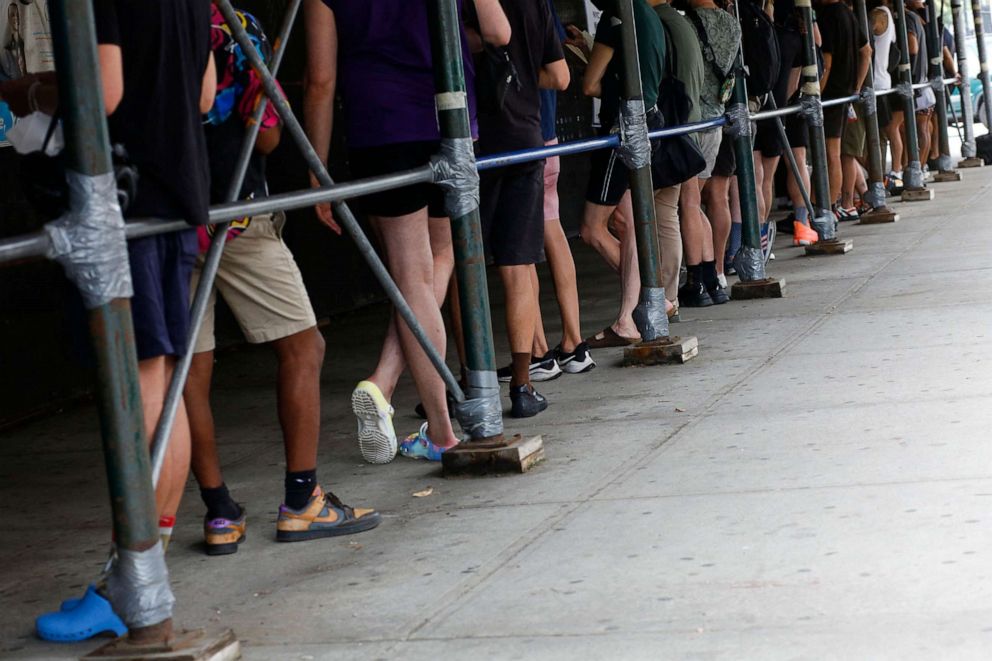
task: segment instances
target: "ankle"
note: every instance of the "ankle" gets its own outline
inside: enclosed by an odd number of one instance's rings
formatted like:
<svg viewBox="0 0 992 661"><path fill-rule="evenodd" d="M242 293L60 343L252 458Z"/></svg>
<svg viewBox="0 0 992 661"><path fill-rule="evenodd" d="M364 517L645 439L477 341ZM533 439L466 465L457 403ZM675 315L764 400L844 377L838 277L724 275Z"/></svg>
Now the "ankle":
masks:
<svg viewBox="0 0 992 661"><path fill-rule="evenodd" d="M287 471L285 475L284 485L285 491L284 503L288 508L296 510L302 509L309 500L317 484L316 468L300 471Z"/></svg>

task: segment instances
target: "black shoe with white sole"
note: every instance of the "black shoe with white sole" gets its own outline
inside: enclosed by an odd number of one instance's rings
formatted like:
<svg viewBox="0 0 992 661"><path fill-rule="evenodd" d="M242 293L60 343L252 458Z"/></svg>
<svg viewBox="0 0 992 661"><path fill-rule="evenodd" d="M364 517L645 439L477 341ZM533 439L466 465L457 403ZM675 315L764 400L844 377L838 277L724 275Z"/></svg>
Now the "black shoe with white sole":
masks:
<svg viewBox="0 0 992 661"><path fill-rule="evenodd" d="M547 409L548 401L529 384L525 384L520 386L511 386L510 390L511 408L511 417L518 418L523 418L532 417Z"/></svg>
<svg viewBox="0 0 992 661"><path fill-rule="evenodd" d="M541 357L532 357L529 369L530 380L533 382L544 382L553 380L558 378L562 375L562 370L557 360L555 351L551 350ZM507 365L497 370L497 374L499 382L507 383L511 381L512 373L512 365Z"/></svg>
<svg viewBox="0 0 992 661"><path fill-rule="evenodd" d="M592 357L586 342L580 342L572 352L565 353L560 344L553 350L559 365L564 372L571 374L576 374L589 372L597 366Z"/></svg>

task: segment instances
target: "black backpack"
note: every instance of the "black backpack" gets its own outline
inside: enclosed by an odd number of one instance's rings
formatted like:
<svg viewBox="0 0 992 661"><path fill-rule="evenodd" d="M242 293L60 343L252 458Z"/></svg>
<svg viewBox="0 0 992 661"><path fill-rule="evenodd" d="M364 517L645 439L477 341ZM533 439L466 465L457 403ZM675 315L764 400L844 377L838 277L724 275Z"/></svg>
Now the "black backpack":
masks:
<svg viewBox="0 0 992 661"><path fill-rule="evenodd" d="M761 96L773 91L779 79L782 65L780 48L776 26L763 10L758 0L741 0L738 4L739 19L741 24L743 57L746 70L746 83L749 96Z"/></svg>

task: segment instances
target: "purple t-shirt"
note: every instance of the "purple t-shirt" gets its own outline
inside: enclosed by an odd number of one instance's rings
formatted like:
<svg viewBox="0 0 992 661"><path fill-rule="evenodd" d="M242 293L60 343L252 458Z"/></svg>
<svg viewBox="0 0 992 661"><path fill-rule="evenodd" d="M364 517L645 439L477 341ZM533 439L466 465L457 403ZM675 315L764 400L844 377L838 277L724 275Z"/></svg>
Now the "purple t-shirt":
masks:
<svg viewBox="0 0 992 661"><path fill-rule="evenodd" d="M344 100L346 134L349 148L363 148L406 142L438 140L440 136L434 102L435 91L426 1L418 0L322 0L334 12L338 41L338 85ZM462 49L473 137L477 137L474 71L465 36L462 30Z"/></svg>

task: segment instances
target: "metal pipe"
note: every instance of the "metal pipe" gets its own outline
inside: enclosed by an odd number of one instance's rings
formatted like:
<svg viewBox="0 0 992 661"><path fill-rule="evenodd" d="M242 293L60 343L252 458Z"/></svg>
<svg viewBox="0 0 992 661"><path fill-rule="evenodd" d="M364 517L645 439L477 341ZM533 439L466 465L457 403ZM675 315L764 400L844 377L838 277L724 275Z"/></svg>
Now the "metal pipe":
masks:
<svg viewBox="0 0 992 661"><path fill-rule="evenodd" d="M831 200L827 166L827 158L823 128L818 69L814 36L814 23L810 0L796 0L796 7L799 11L804 27L802 32L803 50L803 63L801 83L801 94L810 100L809 107L811 112L805 115L809 137L809 146L808 151L812 165L812 186L814 193L814 207L816 211L810 218L810 224L817 232L821 241L835 240L835 218L831 209Z"/></svg>
<svg viewBox="0 0 992 661"><path fill-rule="evenodd" d="M107 473L115 543L121 553L144 553L154 549L159 542L155 499L144 427L133 327L129 299L118 298L88 311L90 332L97 363L98 406L104 455ZM92 3L67 0L52 0L49 5L66 148L64 153L66 169L87 177L108 176L112 171L108 130L100 81ZM167 636L171 630L171 606L150 602L149 607L161 606L169 615L159 622L131 629L130 637L140 639L149 634ZM148 596L133 576L122 572L117 585L128 601ZM167 577L164 561L159 554L159 563L150 562L150 566ZM69 204L75 211L86 202L73 196Z"/></svg>
<svg viewBox="0 0 992 661"><path fill-rule="evenodd" d="M464 400L464 394L458 382L424 331L353 214L344 202L334 203L333 210L336 217L355 242L359 251L395 308L398 315L407 325L441 376L452 395L459 401ZM260 77L267 96L276 108L292 138L296 142L307 165L323 186L333 186L333 181L311 145L303 129L275 80L253 47L247 34L237 20L236 14L229 0L215 0L216 5L230 25L233 36Z"/></svg>
<svg viewBox="0 0 992 661"><path fill-rule="evenodd" d="M947 106L945 101L946 95L946 89L943 83L943 47L942 36L938 29L938 16L934 0L926 0L926 6L928 11L927 30L927 40L929 61L928 74L934 90L937 121L937 138L939 151L938 162L938 168L940 172L953 172L953 167L951 161L948 128Z"/></svg>
<svg viewBox="0 0 992 661"><path fill-rule="evenodd" d="M634 227L640 276L640 300L632 316L643 340L649 341L669 336L668 320L665 310L665 296L661 271L661 262L654 202L654 189L651 175L650 158L648 162L636 168L628 168ZM621 22L621 86L622 96L626 104L635 103L633 114L643 113L644 109L635 20L632 0L617 0L617 16ZM645 124L645 141L647 137Z"/></svg>
<svg viewBox="0 0 992 661"><path fill-rule="evenodd" d="M974 110L972 105L970 68L966 44L966 26L963 0L951 0L955 49L960 80L959 91L961 105L964 136L961 148L962 157L967 159L976 157L976 147L974 131Z"/></svg>
<svg viewBox="0 0 992 661"><path fill-rule="evenodd" d="M472 405L472 411L458 411L458 420L474 440L502 437L502 425L485 257L478 205L474 205L466 214L449 211L455 260L455 273L465 352L467 399ZM442 141L470 141L472 137L462 57L459 12L455 0L430 0L427 4L429 22L437 112ZM458 200L462 204L466 199L463 193Z"/></svg>
<svg viewBox="0 0 992 661"><path fill-rule="evenodd" d="M870 106L866 108L865 104L861 104L861 112L866 130L866 141L868 173L867 191L863 199L874 209L883 209L886 205L886 196L884 180L884 164L881 149L881 135L876 108L877 98L873 85L874 67L874 56L869 61L869 69L862 90L862 94L867 95ZM865 0L854 0L855 15L865 35L874 35L868 20Z"/></svg>
<svg viewBox="0 0 992 661"><path fill-rule="evenodd" d="M972 0L972 7L976 45L979 64L979 79L982 85L984 113L985 115L984 122L987 129L992 133L992 85L990 85L989 64L984 36L984 23L982 15L982 5L981 0Z"/></svg>
<svg viewBox="0 0 992 661"><path fill-rule="evenodd" d="M918 133L915 118L915 95L910 94L903 97L903 104L905 121L906 149L909 163L904 172L904 190L922 190L924 186L922 178L922 168L920 159ZM900 84L904 86L912 85L912 80L907 28L906 12L903 0L893 0L893 11L900 55L899 74ZM925 57L925 54L918 54L917 57Z"/></svg>
<svg viewBox="0 0 992 661"><path fill-rule="evenodd" d="M151 449L153 481L157 486L164 463L173 426L190 368L195 348L226 243L229 220L218 224L201 268L201 273L191 307L186 350L175 366L165 398L161 415L153 437ZM255 102L256 106L242 142L225 198L230 203L239 197L260 130L268 100L261 92ZM270 65L274 76L279 70L291 30L302 0L293 0L288 8L282 25L275 42L275 47Z"/></svg>

